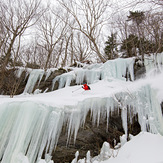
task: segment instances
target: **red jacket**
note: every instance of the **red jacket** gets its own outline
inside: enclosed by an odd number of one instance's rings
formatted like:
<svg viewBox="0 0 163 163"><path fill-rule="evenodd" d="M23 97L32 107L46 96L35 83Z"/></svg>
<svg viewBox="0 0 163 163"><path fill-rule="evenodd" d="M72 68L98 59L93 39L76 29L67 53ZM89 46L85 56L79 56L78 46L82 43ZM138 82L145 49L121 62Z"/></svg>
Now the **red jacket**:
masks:
<svg viewBox="0 0 163 163"><path fill-rule="evenodd" d="M81 87L85 90L90 90L89 86L87 84L83 84L83 87Z"/></svg>

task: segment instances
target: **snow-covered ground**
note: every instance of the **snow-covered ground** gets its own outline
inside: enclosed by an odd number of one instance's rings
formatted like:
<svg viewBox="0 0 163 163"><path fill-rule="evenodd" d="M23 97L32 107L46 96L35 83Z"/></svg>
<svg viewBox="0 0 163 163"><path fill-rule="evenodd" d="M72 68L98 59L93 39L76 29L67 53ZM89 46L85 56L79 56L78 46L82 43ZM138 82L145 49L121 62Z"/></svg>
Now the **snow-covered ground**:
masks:
<svg viewBox="0 0 163 163"><path fill-rule="evenodd" d="M73 106L86 99L95 98L102 98L114 95L116 93L121 92L125 92L130 91L127 93L132 93L134 92L143 86L149 84L153 89L157 91L157 97L159 101L159 102L163 101L163 89L162 85L163 81L163 72L161 73L150 76L147 76L146 78L138 80L134 82L119 80L114 79L112 82L109 82L104 80L88 85L92 88L91 89L90 91L85 91L82 89L82 85L73 86L69 87L62 88L58 90L47 93L37 94L23 94L15 96L13 97L15 98L11 98L8 96L4 96L0 95L1 101L0 99L0 104L7 102L22 101L31 101L39 103L42 103L56 107L65 108L65 106L73 105Z"/></svg>
<svg viewBox="0 0 163 163"><path fill-rule="evenodd" d="M91 162L98 163L150 163L163 163L163 135L163 121L160 104L163 100L163 89L162 85L163 81L163 73L162 69L156 73L153 68L149 71L145 78L134 81L126 81L120 78L124 73L125 75L124 69L126 69L127 63L131 63L132 59L126 60L121 59L114 62L107 63L101 68L100 66L94 71L102 73L103 77L100 81L90 82L91 90L85 91L82 89L82 85L72 86L67 85L66 87L53 92L38 94L29 94L26 92L13 98L6 96L0 96L0 158L2 158L1 163L35 163L36 158L38 163L45 163L45 160L41 160L41 155L47 144L46 152L50 154L56 144L63 124L66 121L68 125L68 142L72 134L74 134L74 138L76 138L79 127L84 124L86 116L89 110L91 110L93 119L97 124L100 120L100 113L106 111L106 117L109 117L109 112L113 111L114 106L118 106L122 111L122 121L125 132L123 142L121 142L122 147L117 150L113 150L109 148L107 143L104 145L108 151L102 149L101 154L91 160L91 154L87 153L87 163ZM139 117L139 122L141 126L142 132L138 135L134 137L128 142L124 144L127 132L126 113L126 106L132 105L135 109L134 113L138 113ZM53 163L50 160L50 156L47 155L46 163ZM146 126L150 125L150 133L146 132ZM133 75L132 68L130 66L130 75ZM84 157L83 160L79 160L78 162L84 162ZM110 74L114 76L114 78L110 78ZM74 158L73 163L77 162ZM77 157L78 152L76 154Z"/></svg>
<svg viewBox="0 0 163 163"><path fill-rule="evenodd" d="M78 161L78 163L86 163L84 162L93 163L163 163L163 158L162 154L163 148L163 136L162 136L158 134L153 134L145 132L142 132L136 136L132 136L131 140L126 143L120 148L116 150L110 149L109 145L106 141L104 144L102 150L101 148L101 153L97 156L93 158L89 157L91 156L87 154L86 158L84 158ZM73 161L75 161L72 163L76 163L75 162L76 157Z"/></svg>

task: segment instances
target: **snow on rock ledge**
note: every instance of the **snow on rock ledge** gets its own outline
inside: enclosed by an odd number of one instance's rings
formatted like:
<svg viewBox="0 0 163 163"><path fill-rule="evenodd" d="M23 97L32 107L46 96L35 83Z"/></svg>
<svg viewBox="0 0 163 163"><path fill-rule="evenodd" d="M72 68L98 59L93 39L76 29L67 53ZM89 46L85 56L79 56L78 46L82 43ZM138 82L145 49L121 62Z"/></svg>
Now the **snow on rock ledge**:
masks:
<svg viewBox="0 0 163 163"><path fill-rule="evenodd" d="M1 130L0 139L0 158L2 159L1 163L11 162L17 163L17 156L21 153L28 157L30 163L35 163L35 160L41 159L43 152L50 155L56 146L63 124L67 123L68 133L67 144L73 135L74 137L74 143L79 129L85 122L86 117L89 111L91 111L92 119L93 123L98 125L101 118L107 118L109 123L109 115L116 109L121 109L123 127L127 136L127 109L130 113L130 119L132 119L133 114L138 114L139 121L142 131L149 131L153 133L159 133L163 134L163 120L161 115L161 111L158 100L156 99L153 91L149 85L142 85L134 90L126 91L118 90L109 94L106 92L111 90L106 83L110 82L104 82L99 91L102 91L94 95L87 91L85 95L77 94L79 95L68 97L73 88L66 88L50 93L46 95L35 95L27 97L22 96L11 99L4 98L0 105L0 132ZM61 98L61 102L57 97L61 92L62 95L67 94ZM95 88L98 83L95 83L94 86ZM132 84L128 89L132 87ZM70 101L74 101L74 104Z"/></svg>
<svg viewBox="0 0 163 163"><path fill-rule="evenodd" d="M68 87L72 78L76 77L73 73L70 75L63 75L60 79L66 76L71 78L61 81L61 87L64 86L66 81L67 87L47 94L29 95L21 95L11 99L3 96L0 102L0 157L1 163L21 163L18 160L20 154L28 158L29 163L34 163L39 161L43 153L50 155L55 148L63 125L67 123L67 131L68 133L67 144L73 135L75 141L79 128L84 125L86 117L90 110L93 123L99 125L101 118L107 118L107 125L109 122L109 115L117 109L121 111L122 122L125 133L127 136L127 111L131 121L134 114L138 114L138 120L142 131L148 131L154 133L159 133L163 135L163 119L160 107L160 102L157 97L157 90L153 89L154 86L151 83L144 80L137 83L135 82L124 81L124 75L128 72L132 80L133 78L133 60L127 59L122 60L118 59L115 61L109 61L102 66L97 68L92 76L89 73L89 69L85 71L84 78L82 72L76 79L81 84L85 77L90 81L92 90L84 93L80 91L74 94L71 92L79 86L72 87ZM43 71L37 73L36 80L30 80L30 82L40 81L42 77ZM25 90L28 92L29 88ZM101 81L98 80L99 76ZM80 71L76 71L77 74ZM34 72L33 76L35 76Z"/></svg>

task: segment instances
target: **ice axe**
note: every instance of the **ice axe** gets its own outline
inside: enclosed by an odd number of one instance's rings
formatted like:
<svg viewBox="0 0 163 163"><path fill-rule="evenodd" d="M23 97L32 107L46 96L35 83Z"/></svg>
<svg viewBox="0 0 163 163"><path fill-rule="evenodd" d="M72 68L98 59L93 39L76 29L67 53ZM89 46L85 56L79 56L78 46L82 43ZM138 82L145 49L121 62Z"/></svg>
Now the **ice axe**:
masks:
<svg viewBox="0 0 163 163"><path fill-rule="evenodd" d="M73 93L82 88L82 87L79 88L71 92Z"/></svg>

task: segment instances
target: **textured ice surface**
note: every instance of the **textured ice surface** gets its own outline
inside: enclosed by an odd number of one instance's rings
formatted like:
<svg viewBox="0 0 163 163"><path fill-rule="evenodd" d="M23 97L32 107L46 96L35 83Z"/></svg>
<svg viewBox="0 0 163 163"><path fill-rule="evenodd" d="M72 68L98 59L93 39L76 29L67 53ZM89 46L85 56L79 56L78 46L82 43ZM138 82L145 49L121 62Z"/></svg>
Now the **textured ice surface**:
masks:
<svg viewBox="0 0 163 163"><path fill-rule="evenodd" d="M68 144L73 134L75 143L75 141L80 126L83 126L88 112L90 111L93 124L99 125L101 118L107 118L107 122L109 123L109 115L117 109L121 110L122 123L125 133L123 140L124 143L127 133L127 109L129 112L129 117L132 124L132 117L136 114L138 114L138 119L142 131L148 131L154 133L159 133L163 135L163 120L161 111L160 102L157 97L158 93L157 87L152 85L149 79L132 82L124 80L124 77L127 71L133 80L133 65L134 59L118 59L114 61L109 61L102 65L89 67L85 69L76 69L70 73L66 73L56 78L60 84L59 88L66 87L53 92L33 95L24 95L16 96L13 98L9 98L5 96L0 96L0 157L1 163L21 163L25 162L34 163L40 161L43 151L50 156L53 149L55 149L63 124L67 124L67 130L68 134L67 142ZM26 94L32 92L35 83L40 81L44 72L40 70L30 72L30 77L25 90ZM75 79L78 84L81 84L85 78L90 82L91 90L83 92L82 88L72 94L73 91L81 87L81 85L72 87L68 87L71 81ZM162 75L160 75L159 81L162 81ZM87 157L89 158L89 152Z"/></svg>
<svg viewBox="0 0 163 163"><path fill-rule="evenodd" d="M24 93L32 93L35 85L37 81L39 86L39 84L44 74L44 70L38 69L34 69L36 70L32 70L29 77L28 81L24 90Z"/></svg>
<svg viewBox="0 0 163 163"><path fill-rule="evenodd" d="M102 64L96 64L93 66L88 66L84 68L74 68L74 71L63 74L54 78L53 82L52 91L57 80L59 83L59 89L68 86L70 86L71 81L74 80L75 80L76 84L83 84L81 83L86 82L89 84L95 83L99 81L100 80L107 80L111 81L114 79L126 80L126 77L128 81L130 78L133 82L134 78L134 73L133 69L134 63L134 58L130 58L126 59L118 58L119 59L112 60L108 60L106 63Z"/></svg>

